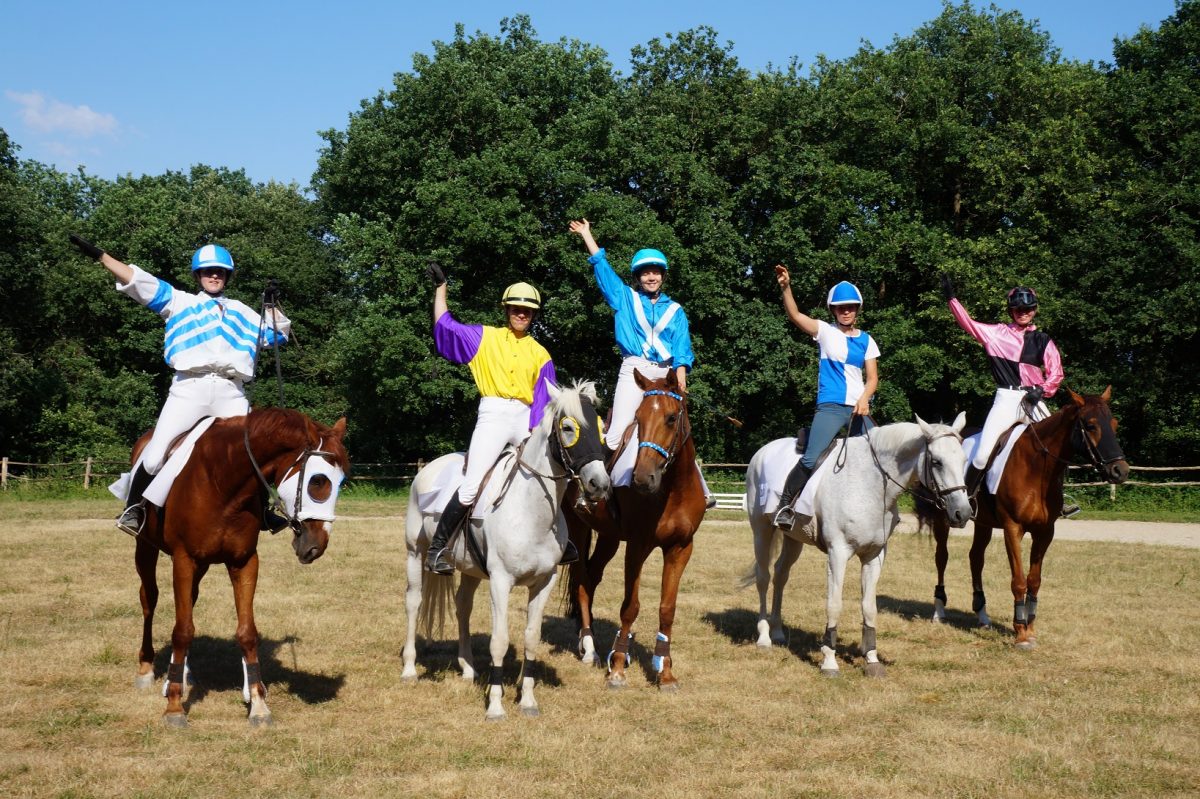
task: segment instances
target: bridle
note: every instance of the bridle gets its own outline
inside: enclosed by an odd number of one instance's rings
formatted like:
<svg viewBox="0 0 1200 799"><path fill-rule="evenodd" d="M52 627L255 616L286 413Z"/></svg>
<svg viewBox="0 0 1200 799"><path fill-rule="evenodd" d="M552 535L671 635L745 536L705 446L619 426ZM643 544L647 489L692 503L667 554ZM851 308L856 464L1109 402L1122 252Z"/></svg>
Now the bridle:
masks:
<svg viewBox="0 0 1200 799"><path fill-rule="evenodd" d="M336 458L336 454L330 451L322 450L323 437L314 449L306 445L296 458L283 472L279 482L281 483L299 466L298 490L297 490L293 508L290 514L284 506L277 488L268 481L251 450L247 424L243 432L244 446L257 477L267 493L269 509L286 518L289 526L298 537L302 532L299 516L305 484L305 472L309 459L314 456Z"/></svg>
<svg viewBox="0 0 1200 799"><path fill-rule="evenodd" d="M959 433L952 430L925 439L922 474L919 480L921 486L931 495L927 497L921 496L930 500L938 510L947 511L945 497L960 490L966 491L966 484L950 486L943 488L939 486L932 464L931 444L939 438L952 437L961 445L963 439ZM875 464L886 479L895 485L903 492L918 496L914 490L898 481L890 475L880 461L875 449L868 429L865 435Z"/></svg>
<svg viewBox="0 0 1200 799"><path fill-rule="evenodd" d="M498 506L506 493L516 475L518 469L522 469L540 478L553 481L568 481L574 483L582 496L584 491L581 473L583 467L590 463L603 460L602 448L597 447L594 458L586 456L576 459L571 453L572 447L564 446L559 430L553 429L550 435L550 458L564 470L565 474L545 474L524 460L523 453L529 438L524 439L517 449L513 467L498 494L494 506ZM566 417L555 417L555 423Z"/></svg>
<svg viewBox="0 0 1200 799"><path fill-rule="evenodd" d="M655 396L665 396L676 400L680 405L681 417L686 423L675 425L675 434L668 449L651 441L639 441L639 448L648 448L656 452L664 458L664 469L671 464L677 455L679 450L690 436L690 420L688 420L686 404L682 395L678 393L659 389L644 390L643 398Z"/></svg>
<svg viewBox="0 0 1200 799"><path fill-rule="evenodd" d="M1114 437L1110 443L1109 429L1101 425L1100 444L1096 445L1087 434L1082 409L1080 407L1070 433L1070 440L1073 450L1087 455L1093 467L1102 474L1108 465L1126 459ZM1048 456L1065 465L1070 465L1072 461L1060 457L1049 450L1038 433L1035 421L1030 417L1029 429L1035 440L1042 455ZM1105 454L1101 447L1109 450L1109 455Z"/></svg>

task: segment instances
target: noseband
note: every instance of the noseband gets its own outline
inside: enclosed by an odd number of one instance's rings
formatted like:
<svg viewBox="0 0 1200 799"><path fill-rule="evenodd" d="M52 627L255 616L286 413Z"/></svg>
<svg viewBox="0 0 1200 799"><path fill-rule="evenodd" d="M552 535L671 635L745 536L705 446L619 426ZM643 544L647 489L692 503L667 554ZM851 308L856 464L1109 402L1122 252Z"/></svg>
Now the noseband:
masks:
<svg viewBox="0 0 1200 799"><path fill-rule="evenodd" d="M639 448L646 448L651 449L659 454L665 459L664 468L672 462L680 449L690 435L690 424L687 425L677 425L674 438L671 443L669 450L653 442L645 441L639 441ZM686 419L686 405L682 395L674 392L657 389L651 389L644 392L643 397L666 396L679 401L683 417Z"/></svg>
<svg viewBox="0 0 1200 799"><path fill-rule="evenodd" d="M1095 444L1087 434L1082 415L1077 418L1074 431L1082 441L1082 448L1090 459L1094 468L1101 472L1109 465L1126 459L1118 444L1115 448L1115 454L1106 457L1100 447L1107 444L1105 433L1105 428L1101 427L1100 445ZM1081 448L1076 445L1076 449Z"/></svg>
<svg viewBox="0 0 1200 799"><path fill-rule="evenodd" d="M309 458L316 456L335 458L335 453L322 450L323 439L319 441L316 448L305 447L284 472L280 482L284 481L293 469L299 464L298 487L293 509L290 513L283 505L277 488L268 481L251 451L247 425L243 430L245 449L256 474L267 493L269 508L288 520L289 527L293 530L294 535L298 536L302 534L301 525L298 515L301 509L305 471Z"/></svg>

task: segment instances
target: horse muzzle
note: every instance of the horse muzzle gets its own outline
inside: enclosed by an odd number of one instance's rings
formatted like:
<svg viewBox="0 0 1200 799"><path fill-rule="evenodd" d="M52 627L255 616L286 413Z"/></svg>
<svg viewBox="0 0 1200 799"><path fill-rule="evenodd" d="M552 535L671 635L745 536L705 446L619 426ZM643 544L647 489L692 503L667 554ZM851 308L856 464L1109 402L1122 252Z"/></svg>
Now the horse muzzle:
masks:
<svg viewBox="0 0 1200 799"><path fill-rule="evenodd" d="M1128 478L1130 471L1130 467L1124 459L1105 464L1103 468L1103 474L1107 481L1113 484L1120 484L1125 482Z"/></svg>
<svg viewBox="0 0 1200 799"><path fill-rule="evenodd" d="M605 498L611 494L611 484L609 475L602 460L595 460L584 465L579 473L579 483L584 494L587 499L594 502Z"/></svg>
<svg viewBox="0 0 1200 799"><path fill-rule="evenodd" d="M331 522L321 520L312 519L302 521L294 535L292 545L297 557L301 563L307 565L321 557L328 545Z"/></svg>

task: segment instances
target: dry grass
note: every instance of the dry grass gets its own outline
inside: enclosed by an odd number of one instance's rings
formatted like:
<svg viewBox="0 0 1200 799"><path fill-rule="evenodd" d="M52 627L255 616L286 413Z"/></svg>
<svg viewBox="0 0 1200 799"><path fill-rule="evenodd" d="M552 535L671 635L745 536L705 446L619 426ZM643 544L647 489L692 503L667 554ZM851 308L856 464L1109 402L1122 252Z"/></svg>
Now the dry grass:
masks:
<svg viewBox="0 0 1200 799"><path fill-rule="evenodd" d="M881 582L880 650L890 670L885 681L868 681L857 668L858 579L849 578L842 629L846 675L838 681L819 677L818 638L823 628L824 564L819 552L806 550L793 574L785 610L791 642L766 653L753 646L757 596L732 586L751 559L749 527L728 513L704 524L681 593L673 651L683 690L662 696L650 684L648 643L655 632L659 558L652 558L644 584L631 688L610 693L601 673L573 657L574 626L556 615L547 620L539 719L522 719L514 707L515 658L507 666L509 718L500 724L485 723L482 685L462 683L451 669L456 645L446 640L420 646L421 681L409 686L398 681L403 630L402 505L347 503L328 553L313 566L300 567L284 537L264 540L257 615L275 728L251 732L244 718L230 591L222 570L211 572L203 586L191 659L197 678L187 731L166 730L158 721L165 700L131 689L140 621L131 542L110 527L115 503L0 503L4 524L0 585L0 670L6 684L0 708L0 788L5 796L221 797L242 793L287 797L430 796L547 797L617 795L773 797L882 796L888 797L1185 796L1200 790L1196 641L1200 640L1200 550L1059 542L1051 549L1039 612L1039 650L1015 652L1007 626L1012 612L1002 545L994 542L986 581L997 630L972 630L965 538L951 539L950 625L931 625L932 553L929 539L909 534L894 538ZM599 593L597 633L603 646L611 639L620 598L619 559ZM160 564L161 602L154 642L165 647L173 621L167 567ZM477 668L486 666L487 600L481 593L473 624ZM513 634L523 625L523 610L513 600Z"/></svg>

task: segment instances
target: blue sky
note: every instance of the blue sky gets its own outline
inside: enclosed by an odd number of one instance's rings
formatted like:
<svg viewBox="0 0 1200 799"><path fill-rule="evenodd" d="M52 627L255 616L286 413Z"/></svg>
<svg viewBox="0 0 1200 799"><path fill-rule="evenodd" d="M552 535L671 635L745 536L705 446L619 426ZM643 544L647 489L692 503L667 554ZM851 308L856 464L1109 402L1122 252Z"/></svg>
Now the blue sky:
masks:
<svg viewBox="0 0 1200 799"><path fill-rule="evenodd" d="M528 13L542 41L576 38L604 48L617 69L627 72L630 47L667 34L707 24L732 45L741 65L753 71L798 57L806 71L819 53L838 60L854 53L863 39L880 48L940 14L941 0L867 0L770 2L730 1L569 3L544 1L419 3L358 1L172 2L6 0L0 63L0 125L21 148L19 155L70 170L82 164L88 172L106 178L184 170L197 163L244 169L253 180L309 183L321 143L318 130L344 127L360 101L390 86L394 73L410 70L414 52L431 52L431 41L452 39L457 21L472 32L498 33L500 18ZM1111 61L1113 37L1129 37L1145 24L1153 28L1175 11L1175 0L997 0L997 5L1038 21L1067 59Z"/></svg>

